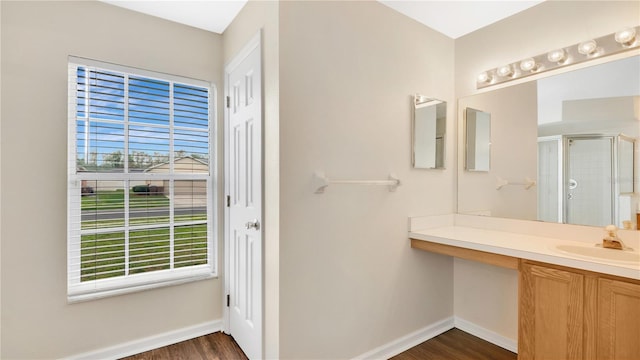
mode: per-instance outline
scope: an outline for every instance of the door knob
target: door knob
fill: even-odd
[[[256,218],[255,220],[247,222],[246,225],[245,224],[247,230],[253,229],[258,230],[260,229],[260,223]]]

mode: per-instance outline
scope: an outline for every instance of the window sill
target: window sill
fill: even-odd
[[[94,300],[115,296],[139,292],[164,287],[178,285],[197,281],[206,280],[214,278],[218,278],[217,274],[211,273],[203,274],[183,278],[171,279],[126,287],[89,293],[71,294],[67,296],[67,303],[70,304]]]

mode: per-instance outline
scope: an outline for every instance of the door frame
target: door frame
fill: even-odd
[[[224,114],[224,192],[223,200],[224,214],[224,279],[222,296],[223,316],[223,324],[222,329],[224,333],[231,334],[230,323],[230,313],[227,301],[230,281],[229,276],[230,252],[229,254],[230,238],[230,207],[227,206],[227,197],[230,193],[230,182],[229,178],[230,170],[229,148],[230,138],[229,118],[230,118],[228,102],[229,92],[229,74],[257,48],[260,50],[260,67],[263,68],[262,29],[260,29],[234,57],[230,61],[225,67],[224,72],[224,96],[223,100]],[[261,120],[263,125],[261,132],[261,177],[262,198],[260,211],[261,215],[262,225],[264,224],[264,88],[263,84],[264,75],[261,70],[260,86],[261,88]],[[262,339],[262,347],[261,351],[264,355],[264,231],[261,225],[262,239],[262,267],[260,270],[260,279],[262,291],[260,295],[261,303],[262,328],[260,330],[260,336]]]

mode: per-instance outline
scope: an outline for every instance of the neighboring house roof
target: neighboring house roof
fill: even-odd
[[[208,162],[201,159],[195,158],[191,156],[185,156],[178,158],[174,159],[174,164],[179,163],[191,162],[192,163],[197,163],[200,165],[209,166]],[[166,167],[171,163],[169,162],[163,162],[165,163],[158,164],[150,167],[144,170],[144,172],[149,172],[154,170],[155,169]]]

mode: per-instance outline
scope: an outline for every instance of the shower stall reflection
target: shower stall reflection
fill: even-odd
[[[566,135],[553,137],[539,138],[538,147],[538,220],[584,225],[604,226],[610,224],[622,225],[623,221],[630,220],[630,212],[624,210],[631,207],[633,192],[634,153],[635,141],[631,138],[621,135]]]

